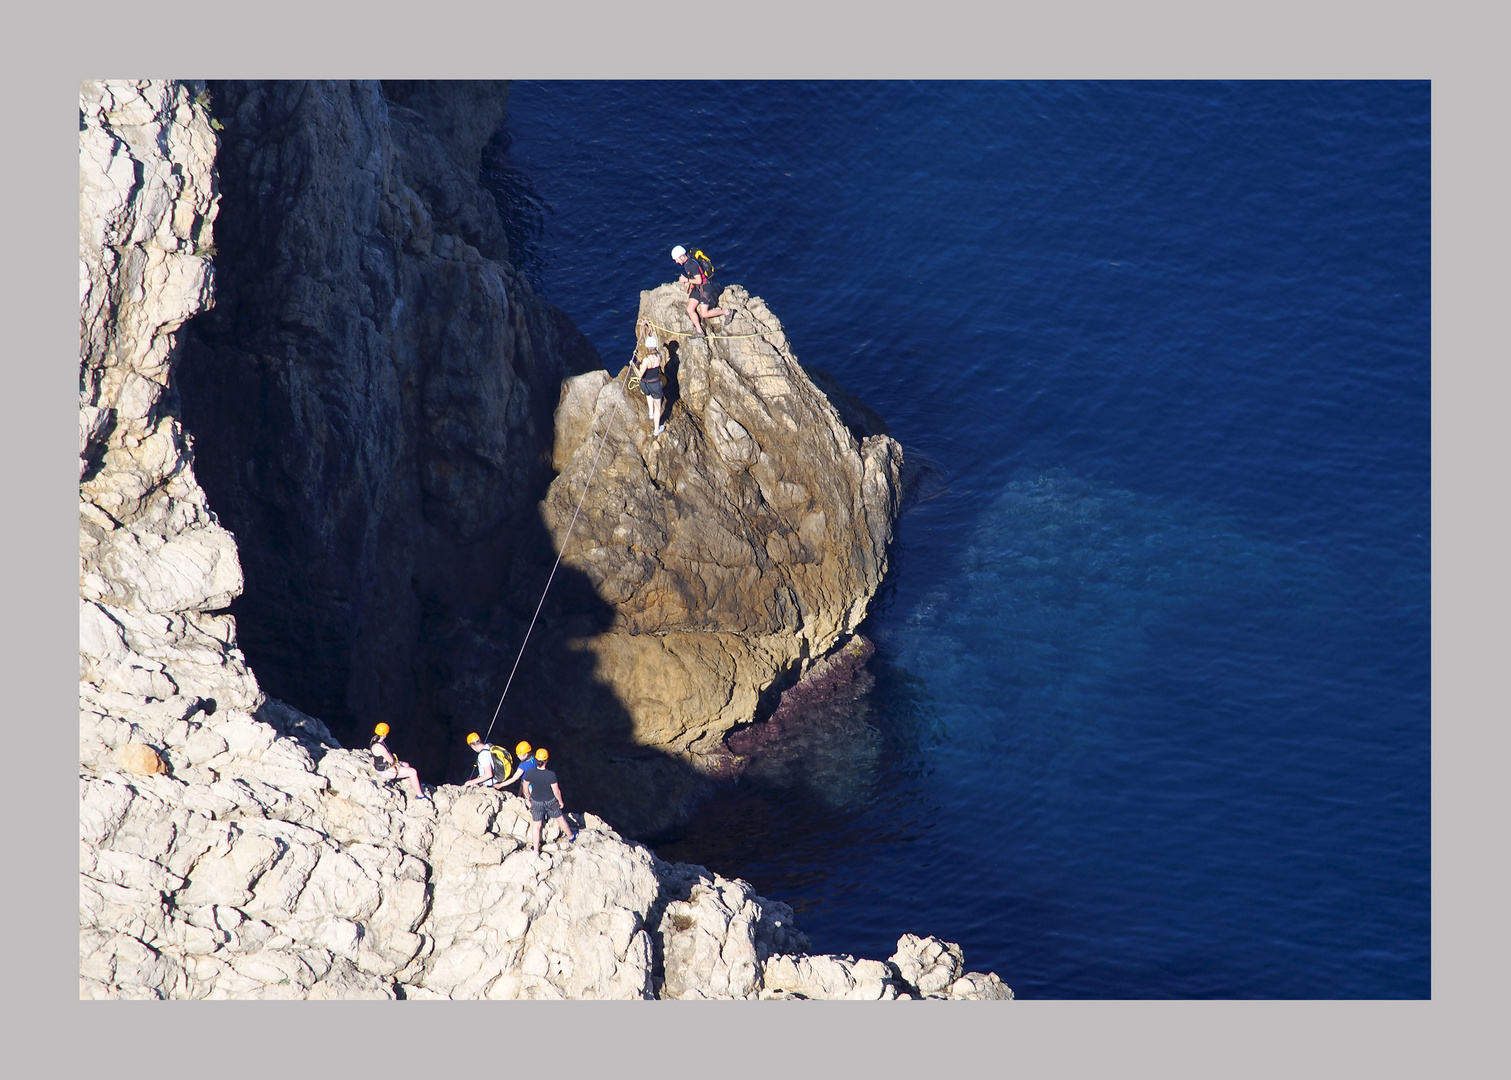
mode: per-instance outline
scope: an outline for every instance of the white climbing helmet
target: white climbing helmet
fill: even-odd
[[[680,259],[686,255],[687,253],[686,249],[680,245],[676,245],[671,251],[671,257],[675,260]]]
[[[644,343],[645,347],[651,349],[658,348],[660,344],[659,340],[654,334],[650,334],[645,338]]]

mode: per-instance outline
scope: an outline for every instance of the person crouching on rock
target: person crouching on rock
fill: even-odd
[[[698,262],[690,259],[685,247],[678,245],[671,250],[671,257],[684,269],[677,280],[688,285],[689,293],[687,312],[696,336],[704,336],[705,331],[699,319],[726,317],[725,332],[736,311],[732,308],[727,310],[716,307],[718,299],[718,287],[714,284],[711,274]]]
[[[664,408],[665,390],[665,360],[660,348],[659,339],[653,334],[648,334],[643,341],[644,356],[631,361],[631,370],[639,382],[639,388],[645,396],[648,404],[649,417],[653,427],[652,436],[658,436],[666,429],[661,420]]]
[[[407,762],[398,760],[386,746],[385,740],[391,729],[387,723],[381,722],[376,725],[370,744],[370,750],[374,759],[374,767],[380,779],[388,781],[408,780],[417,798],[428,800],[429,796],[424,791],[418,777],[417,771]]]
[[[483,741],[476,732],[468,734],[466,741],[469,749],[476,753],[478,775],[463,783],[464,787],[478,785],[489,788],[502,786],[498,781],[503,778],[496,776],[495,767],[497,760],[494,755],[492,745]]]
[[[575,842],[575,833],[564,813],[564,806],[557,776],[547,766],[549,755],[545,748],[538,748],[534,754],[536,767],[525,774],[524,781],[525,791],[530,802],[532,822],[532,849],[537,856],[541,852],[543,827],[547,817],[559,820],[569,843]]]

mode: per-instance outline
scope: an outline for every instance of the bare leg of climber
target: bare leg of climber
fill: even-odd
[[[700,302],[696,297],[690,297],[687,303],[687,313],[695,334],[702,335],[704,331],[698,319],[697,312],[700,306],[706,310],[706,305],[701,305]]]
[[[700,304],[698,309],[699,313],[703,319],[717,318],[724,317],[726,319],[734,314],[734,309],[726,310],[721,308],[709,309],[706,304]],[[727,321],[726,323],[726,333],[727,331]]]
[[[415,796],[420,799],[425,797],[416,769],[406,763],[401,763],[397,769],[397,775],[407,780]]]

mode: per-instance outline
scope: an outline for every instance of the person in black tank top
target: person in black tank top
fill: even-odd
[[[416,798],[428,801],[429,797],[424,791],[415,769],[408,762],[398,760],[386,745],[386,737],[391,729],[387,723],[379,723],[370,742],[370,751],[373,757],[373,766],[380,779],[391,782],[408,781]]]
[[[532,847],[535,854],[540,854],[544,822],[548,817],[559,821],[569,843],[575,842],[576,834],[565,814],[558,778],[547,766],[549,755],[545,747],[535,750],[536,768],[524,774],[523,783],[530,802],[532,822]]]
[[[644,351],[644,357],[632,357],[631,370],[639,381],[640,388],[647,400],[650,419],[653,427],[652,436],[659,436],[665,429],[661,419],[664,408],[666,384],[665,365],[666,359],[656,335],[652,333],[645,337],[641,347]]]

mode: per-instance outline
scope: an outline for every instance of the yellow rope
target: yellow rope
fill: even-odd
[[[774,330],[756,333],[735,335],[721,334],[714,336],[706,336],[706,340],[726,340],[763,337],[777,333],[784,333],[784,331]],[[648,319],[641,320],[656,330],[673,337],[688,339],[694,339],[698,336],[689,332],[674,331],[659,325]]]

